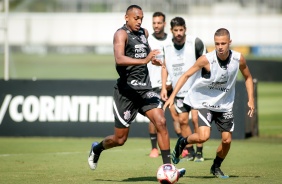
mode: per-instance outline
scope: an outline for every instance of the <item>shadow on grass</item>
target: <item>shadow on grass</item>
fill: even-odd
[[[210,178],[218,179],[218,178],[212,175],[210,176],[183,176],[188,178],[203,179],[212,179]],[[229,178],[260,178],[260,176],[241,176],[233,175],[229,175]]]
[[[149,176],[147,177],[135,177],[124,179],[120,181],[116,180],[108,180],[98,179],[94,181],[101,181],[118,182],[131,182],[148,181],[157,181],[156,177]],[[214,179],[218,179],[220,178],[216,178],[217,177],[210,175],[212,176],[184,176],[184,178],[188,178],[201,179],[210,179],[214,178]],[[229,178],[246,178],[244,177],[249,178],[260,178],[260,176],[244,176],[230,175]]]
[[[120,181],[116,180],[108,180],[98,179],[94,181],[102,181],[117,182],[131,182],[146,181],[157,181],[156,177],[149,176],[147,177],[136,177],[124,179]]]

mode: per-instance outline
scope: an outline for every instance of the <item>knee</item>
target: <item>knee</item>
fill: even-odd
[[[188,119],[180,117],[179,118],[178,120],[180,125],[183,126],[184,125],[188,126],[189,124],[188,123]]]
[[[207,136],[199,136],[198,143],[203,143],[207,141],[208,139],[209,141],[209,137]]]
[[[158,118],[158,120],[156,122],[156,126],[159,127],[165,127],[166,125],[166,119],[163,117],[162,117]]]
[[[118,138],[115,140],[116,144],[116,146],[123,146],[127,140],[127,138],[121,137],[123,138]]]
[[[231,143],[231,138],[227,138],[229,139],[222,139],[222,143],[228,145],[232,144]]]

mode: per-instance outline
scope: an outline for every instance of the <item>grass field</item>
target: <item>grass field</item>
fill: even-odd
[[[153,159],[148,156],[150,150],[149,145],[149,139],[144,139],[130,138],[124,146],[110,150],[104,151],[100,159],[97,170],[91,171],[88,167],[87,159],[90,143],[94,140],[101,140],[101,138],[84,138],[80,139],[76,138],[0,138],[0,183],[7,184],[21,183],[22,184],[49,183],[51,184],[56,183],[67,184],[71,183],[78,184],[129,184],[134,183],[146,184],[157,183],[156,178],[156,171],[161,163],[161,157]],[[204,151],[205,162],[199,163],[184,161],[180,162],[177,166],[178,168],[185,167],[187,171],[186,176],[178,181],[181,184],[194,183],[207,183],[211,184],[228,183],[235,183],[239,184],[246,183],[250,184],[281,183],[282,163],[281,157],[282,147],[282,139],[274,139],[253,138],[246,140],[237,140],[232,143],[232,147],[230,153],[222,165],[222,169],[225,173],[230,175],[230,179],[218,179],[209,174],[209,169],[212,163],[219,140],[210,140],[205,144]],[[176,139],[171,139],[171,144],[175,145]]]
[[[161,158],[153,159],[149,158],[150,144],[149,139],[133,138],[129,138],[125,146],[104,151],[100,159],[98,169],[93,172],[88,168],[87,159],[90,145],[94,140],[99,141],[103,138],[54,138],[50,137],[46,138],[40,137],[0,137],[0,183],[7,184],[21,183],[22,184],[31,184],[35,183],[50,184],[58,183],[63,184],[68,184],[72,183],[77,184],[128,184],[135,183],[146,184],[157,183],[156,178],[156,171],[161,163]],[[234,140],[229,154],[222,166],[222,170],[231,177],[226,180],[214,178],[209,174],[209,170],[212,163],[219,140],[210,140],[205,144],[204,151],[205,162],[201,163],[197,163],[185,161],[181,162],[177,165],[178,168],[185,167],[187,171],[187,175],[179,180],[179,184],[196,183],[206,183],[213,184],[226,183],[247,184],[281,183],[282,163],[281,155],[282,151],[282,83],[274,83],[258,82],[258,89],[259,136],[243,140]],[[86,55],[49,55],[48,57],[36,55],[25,55],[17,54],[11,56],[10,71],[11,78],[18,79],[31,79],[35,77],[38,79],[116,79],[116,72],[114,66],[113,56],[101,55],[102,56]],[[176,139],[171,139],[171,147],[175,145]],[[3,68],[1,68],[0,74],[3,76]],[[3,66],[3,61],[0,60],[0,66]]]

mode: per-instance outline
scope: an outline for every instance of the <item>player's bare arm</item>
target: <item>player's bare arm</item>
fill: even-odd
[[[199,70],[203,68],[204,68],[208,71],[210,71],[209,63],[205,55],[204,55],[200,57],[191,68],[190,68],[181,76],[177,82],[177,83],[172,93],[169,98],[166,102],[163,107],[164,111],[168,106],[170,108],[173,103],[174,103],[174,99],[176,95],[188,79],[195,73]]]
[[[115,61],[117,65],[124,66],[139,65],[146,64],[151,60],[152,60],[154,56],[158,54],[158,50],[155,50],[151,51],[147,57],[143,59],[136,59],[126,56],[125,55],[124,50],[127,43],[127,34],[125,30],[119,29],[114,35],[114,53]]]
[[[247,89],[248,97],[248,105],[249,109],[248,114],[251,118],[252,117],[254,112],[255,107],[254,104],[254,92],[253,79],[248,67],[246,63],[246,61],[243,55],[241,53],[240,62],[240,70],[242,74],[245,79],[246,91]]]
[[[163,101],[166,101],[168,99],[167,92],[166,83],[168,75],[168,72],[166,66],[165,59],[162,66],[161,77],[162,75],[162,82],[161,97]]]

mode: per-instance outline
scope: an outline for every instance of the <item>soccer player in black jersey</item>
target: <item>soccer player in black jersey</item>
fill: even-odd
[[[143,16],[143,10],[137,5],[132,5],[127,8],[125,17],[126,23],[119,29],[115,32],[113,41],[114,47],[114,54],[116,65],[116,69],[120,77],[119,78],[114,88],[114,110],[115,122],[114,135],[110,135],[106,137],[100,143],[96,142],[92,143],[90,153],[88,158],[88,162],[90,169],[95,170],[102,151],[104,150],[123,145],[127,140],[131,123],[135,118],[138,112],[148,117],[154,124],[157,130],[158,142],[161,152],[163,163],[171,163],[170,154],[170,143],[168,131],[166,125],[166,120],[164,116],[164,112],[161,108],[157,108],[161,105],[160,95],[154,92],[152,89],[148,72],[147,63],[152,60],[154,64],[161,65],[161,62],[155,58],[159,51],[155,50],[151,51],[147,41],[148,31],[141,27]],[[185,172],[185,169],[179,169],[179,175],[183,176]]]

